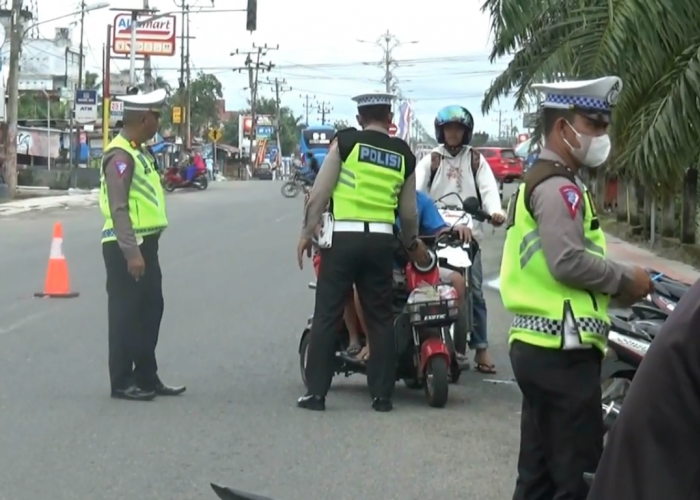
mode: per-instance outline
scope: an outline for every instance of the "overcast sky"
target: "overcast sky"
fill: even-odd
[[[411,100],[418,117],[429,131],[437,109],[450,104],[463,104],[475,115],[476,129],[495,134],[498,129],[498,110],[483,118],[479,110],[481,98],[489,83],[505,66],[505,62],[490,64],[487,59],[490,21],[479,9],[481,1],[432,0],[428,2],[409,2],[397,0],[355,0],[350,3],[340,4],[319,0],[296,2],[285,0],[258,0],[258,31],[251,35],[245,31],[245,12],[198,13],[191,16],[191,59],[194,67],[216,75],[223,84],[227,109],[236,110],[245,106],[247,75],[234,72],[229,68],[243,66],[244,56],[229,56],[234,50],[250,50],[253,43],[279,46],[279,50],[270,51],[264,59],[279,66],[260,78],[286,78],[286,86],[293,88],[282,96],[283,104],[291,107],[298,114],[303,114],[306,94],[312,103],[324,103],[332,108],[330,120],[345,119],[354,124],[355,109],[350,98],[359,93],[381,90],[383,70],[376,66],[383,58],[383,50],[373,42],[388,30],[403,43],[392,52],[399,64],[395,72],[404,95]],[[89,13],[85,25],[85,42],[88,70],[101,72],[101,54],[107,27],[117,13],[105,9]],[[179,56],[153,58],[156,74],[174,83],[178,80]],[[40,21],[66,14],[70,1],[38,0]],[[503,120],[519,125],[522,119],[512,108],[511,100],[503,100],[500,106]],[[244,9],[247,0],[215,0],[215,9]],[[150,0],[150,6],[164,12],[176,10],[175,0]],[[41,25],[42,34],[51,38],[55,27],[68,25],[71,19]],[[120,0],[112,3],[113,7],[127,8],[143,6],[143,0]],[[211,7],[211,0],[192,0],[193,12],[199,7]],[[112,66],[128,70],[128,60],[115,60]],[[320,121],[320,115],[312,109],[309,122]],[[271,87],[264,87],[264,95],[272,95]],[[70,0],[77,11],[80,1]],[[73,38],[78,41],[77,26]]]

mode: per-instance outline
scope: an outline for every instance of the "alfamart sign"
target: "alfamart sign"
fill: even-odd
[[[163,56],[173,56],[176,51],[176,16],[168,15],[139,24],[137,19],[136,38],[136,55]],[[124,55],[130,54],[131,44],[131,26],[132,22],[131,14],[119,14],[115,17],[113,25],[112,47],[113,53]]]

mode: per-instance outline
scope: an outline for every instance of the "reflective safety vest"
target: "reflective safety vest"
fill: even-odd
[[[549,271],[541,245],[537,223],[527,209],[525,201],[526,184],[522,183],[509,203],[509,224],[502,259],[500,279],[500,290],[504,306],[515,315],[509,334],[510,342],[519,341],[544,348],[559,349],[577,349],[595,347],[604,352],[610,323],[607,312],[610,299],[607,295],[570,287],[556,280]],[[589,192],[583,188],[585,250],[603,258],[606,254],[606,240],[598,220]]]
[[[154,161],[150,156],[135,148],[119,133],[108,145],[103,154],[115,148],[123,150],[131,155],[135,166],[130,187],[128,208],[132,227],[136,236],[144,236],[161,232],[168,226],[165,205],[165,198],[159,174]],[[105,180],[104,165],[102,171],[99,203],[105,222],[102,232],[102,242],[116,241]]]
[[[363,132],[354,131],[350,133],[339,133],[337,137],[342,158],[345,154],[339,178],[332,194],[332,208],[334,219],[341,220],[372,222],[383,222],[394,225],[398,203],[398,197],[405,180],[406,159],[399,147],[390,149],[363,142]]]

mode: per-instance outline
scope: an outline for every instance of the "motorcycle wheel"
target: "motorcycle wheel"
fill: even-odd
[[[310,340],[310,334],[307,333],[302,340],[299,350],[300,366],[301,379],[305,387],[308,389],[308,386],[306,376],[306,368],[308,356],[308,352]]]
[[[434,356],[428,360],[425,373],[425,383],[424,388],[426,400],[430,407],[438,408],[442,408],[447,404],[449,388],[449,369],[447,360],[442,356]]]
[[[281,190],[281,194],[286,198],[293,198],[297,196],[300,192],[299,185],[295,182],[291,181],[287,181],[282,185]]]
[[[472,327],[469,323],[468,313],[466,304],[462,304],[459,309],[457,320],[454,325],[455,338],[453,339],[455,351],[462,355],[466,355],[468,347],[468,333]]]
[[[207,189],[208,185],[208,178],[205,176],[201,176],[201,177],[197,179],[194,183],[198,190],[203,190]]]
[[[171,183],[167,181],[164,184],[164,188],[166,192],[172,192],[175,190],[175,186]]]

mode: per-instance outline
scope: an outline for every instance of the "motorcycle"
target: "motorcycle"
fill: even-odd
[[[449,382],[455,382],[465,367],[458,361],[449,328],[457,321],[459,314],[457,291],[452,286],[441,284],[439,275],[438,258],[435,249],[442,243],[456,238],[454,234],[447,232],[437,236],[421,237],[428,248],[430,263],[423,268],[412,262],[405,264],[405,282],[396,284],[393,300],[394,314],[394,331],[397,355],[396,381],[402,379],[409,388],[423,388],[428,406],[441,408],[447,404]],[[337,335],[334,373],[349,376],[356,373],[366,374],[367,363],[347,354],[349,339],[347,329],[342,321]],[[298,348],[302,380],[306,386],[306,369],[311,326],[313,321],[311,316],[300,339]],[[308,286],[315,290],[315,282]]]
[[[281,188],[281,194],[286,198],[293,198],[297,196],[301,193],[307,194],[310,190],[312,185],[298,170],[295,170],[290,179],[284,182]]]
[[[192,181],[187,181],[181,174],[179,166],[171,166],[163,175],[163,186],[166,192],[172,192],[177,189],[188,188],[195,188],[199,190],[205,190],[208,186],[207,171],[198,171]]]
[[[473,303],[471,295],[472,285],[471,265],[480,249],[476,241],[465,243],[457,241],[456,244],[440,243],[437,248],[437,252],[439,267],[453,271],[462,275],[467,286],[465,293],[464,314],[460,314],[460,318],[450,329],[457,353],[466,355],[471,330],[474,324],[473,317]],[[489,221],[492,217],[480,209],[478,200],[472,196],[463,202],[457,193],[451,193],[437,199],[435,203],[442,218],[451,227],[462,225],[472,230],[475,221]],[[442,201],[450,197],[459,199],[462,206],[447,205]]]

